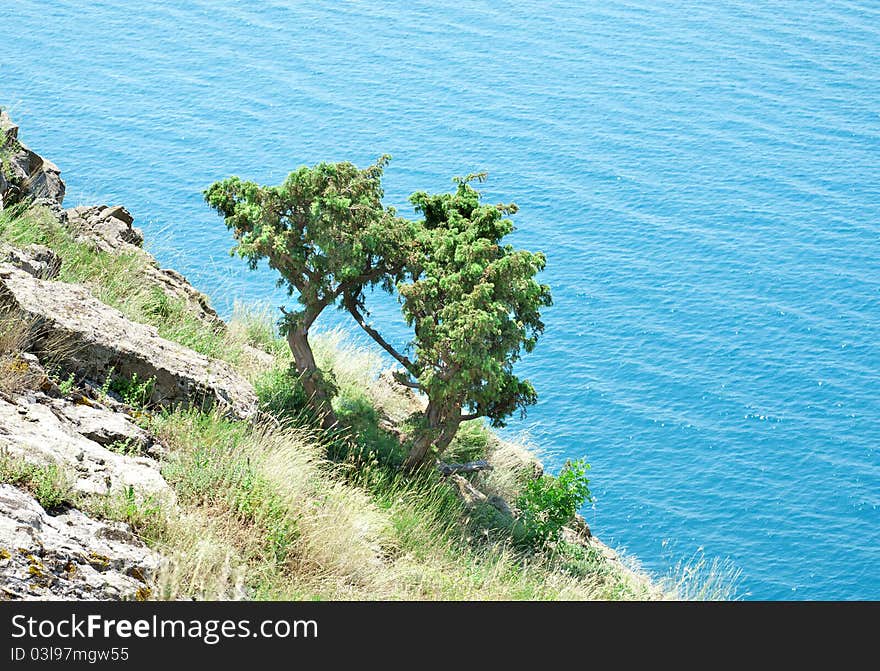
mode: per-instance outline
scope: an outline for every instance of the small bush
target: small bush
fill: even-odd
[[[522,543],[536,549],[540,549],[558,540],[560,531],[565,524],[569,523],[582,505],[586,502],[592,500],[586,475],[589,466],[583,459],[572,462],[568,462],[557,477],[545,475],[528,483],[516,502],[519,513],[519,536]]]
[[[75,385],[75,373],[70,373],[68,377],[60,382],[58,386],[59,386],[60,393],[64,396],[68,396],[72,391]]]
[[[141,452],[141,447],[138,442],[130,438],[113,441],[105,447],[109,450],[125,456],[140,456]]]
[[[401,464],[406,454],[397,436],[382,427],[379,413],[369,399],[361,394],[353,393],[348,389],[344,389],[334,401],[334,410],[341,425],[347,428],[342,431],[328,444],[327,455],[331,460],[363,465],[374,461],[379,464],[395,468]]]
[[[124,402],[133,407],[138,408],[145,407],[149,402],[152,396],[155,385],[155,376],[145,380],[138,377],[136,372],[130,378],[120,377],[114,377],[109,386],[109,390],[114,392],[120,396]]]
[[[71,503],[72,499],[72,489],[68,478],[56,465],[40,466],[24,463],[5,454],[0,454],[0,481],[29,491],[45,510],[50,513],[58,510]]]

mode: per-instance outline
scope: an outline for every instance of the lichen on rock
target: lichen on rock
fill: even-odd
[[[72,600],[76,599],[105,600],[136,599],[150,593],[149,583],[160,567],[160,556],[148,548],[122,523],[97,521],[77,510],[72,509],[54,517],[49,515],[31,495],[9,485],[0,484],[0,599],[43,600]]]

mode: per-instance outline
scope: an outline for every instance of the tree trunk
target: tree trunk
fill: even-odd
[[[425,414],[426,425],[414,437],[410,451],[403,465],[405,470],[414,471],[431,463],[443,453],[455,437],[460,423],[461,412],[459,407],[442,407],[429,401]]]
[[[338,423],[333,411],[328,393],[323,381],[322,374],[317,365],[310,345],[308,341],[308,329],[300,324],[290,326],[287,335],[287,340],[293,356],[296,369],[311,406],[317,414],[324,429],[330,429]]]

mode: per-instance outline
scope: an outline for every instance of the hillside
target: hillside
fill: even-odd
[[[500,439],[478,420],[464,424],[445,458],[452,463],[486,459],[492,470],[445,476],[434,469],[410,476],[400,472],[402,426],[423,401],[397,383],[378,355],[350,343],[341,332],[320,333],[314,344],[322,369],[331,370],[340,391],[333,404],[341,427],[322,431],[310,418],[291,367],[291,356],[268,311],[242,307],[227,324],[211,307],[208,299],[173,270],[162,268],[148,252],[129,212],[122,206],[63,207],[64,187],[58,168],[23,145],[10,118],[0,115],[0,163],[0,563],[0,599],[644,599],[670,596],[593,536],[582,518],[574,516],[553,544],[538,548],[525,546],[516,504],[528,482],[545,477],[541,463],[525,448]]]

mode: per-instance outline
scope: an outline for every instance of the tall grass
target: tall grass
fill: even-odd
[[[679,561],[660,583],[664,590],[673,598],[681,600],[708,601],[717,601],[738,600],[741,596],[742,571],[731,559],[707,558],[700,550],[687,559]]]
[[[223,585],[212,584],[210,592],[268,599],[507,599],[596,598],[605,595],[600,581],[553,570],[549,562],[527,557],[502,544],[487,544],[469,534],[465,510],[447,485],[434,475],[413,480],[376,464],[365,467],[328,462],[318,438],[303,428],[246,427],[213,414],[190,410],[154,416],[151,429],[173,449],[164,473],[178,494],[184,515],[166,525],[153,541],[170,559],[160,594],[171,599],[206,589],[185,579],[188,573],[180,567],[197,564],[225,577]],[[196,553],[192,546],[194,520],[209,521]]]

